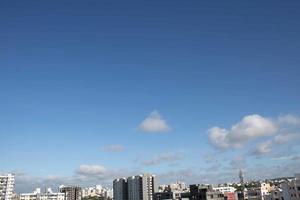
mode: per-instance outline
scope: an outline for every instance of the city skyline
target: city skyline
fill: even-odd
[[[0,134],[2,158],[0,164],[0,173],[15,173],[17,192],[32,191],[37,187],[80,184],[85,185],[103,184],[111,186],[114,179],[148,172],[158,175],[162,184],[179,180],[189,183],[218,183],[239,181],[238,173],[241,168],[245,173],[245,180],[290,176],[299,172],[300,156],[300,67],[300,38],[300,2],[295,0],[287,2],[277,1],[253,1],[249,2],[233,1],[200,2],[196,1],[149,2],[95,1],[88,2],[42,1],[0,1]]]

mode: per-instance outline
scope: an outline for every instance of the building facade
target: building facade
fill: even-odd
[[[19,196],[19,200],[65,200],[65,194],[63,193],[56,193],[52,192],[51,188],[49,188],[43,193],[42,193],[40,188],[37,188],[34,192],[30,193],[21,193]]]
[[[0,175],[0,200],[12,200],[13,195],[14,191],[15,178],[14,174],[8,174],[4,175]]]
[[[300,174],[296,174],[294,179],[290,181],[283,182],[281,185],[283,199],[286,200],[300,200]]]
[[[144,174],[142,175],[132,176],[127,178],[126,180],[125,178],[119,179],[115,179],[113,183],[114,191],[114,200],[122,200],[127,198],[129,200],[153,200],[154,193],[158,191],[158,183],[157,179],[155,175],[148,174]]]
[[[60,192],[65,194],[65,200],[81,200],[82,194],[82,192],[81,187],[74,186],[70,186],[66,187],[65,186],[61,186],[60,188]]]
[[[114,200],[128,200],[128,186],[127,179],[125,178],[118,178],[120,179],[115,179],[113,182],[113,194]]]

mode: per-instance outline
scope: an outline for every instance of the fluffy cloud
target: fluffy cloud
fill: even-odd
[[[102,175],[106,172],[106,168],[100,165],[80,165],[79,169],[76,171],[78,175],[79,174],[85,176],[92,176],[96,175],[94,176]]]
[[[246,142],[254,139],[259,137],[272,135],[272,134],[276,133],[277,129],[276,123],[271,120],[256,114],[252,115],[246,116],[240,122],[234,125],[228,130],[217,127],[213,127],[208,130],[209,140],[214,146],[218,148],[225,149],[231,147],[240,147]]]
[[[120,152],[124,151],[124,149],[123,145],[117,144],[115,145],[111,145],[104,147],[103,146],[103,151],[112,152]]]
[[[256,148],[253,153],[255,155],[260,156],[258,155],[263,155],[271,152],[271,147],[270,147],[272,143],[272,141],[265,141],[267,142],[260,143]]]
[[[138,128],[139,130],[144,132],[151,133],[167,132],[171,129],[169,125],[167,123],[161,116],[158,111],[154,110],[154,111],[150,113],[150,114],[147,118],[142,121]]]
[[[145,165],[149,166],[154,165],[159,165],[163,163],[172,163],[177,161],[180,160],[184,159],[184,157],[185,157],[183,153],[167,152],[168,153],[164,153],[154,156],[152,159],[148,160],[141,161],[142,164]]]

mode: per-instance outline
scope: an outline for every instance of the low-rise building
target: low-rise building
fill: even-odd
[[[112,189],[107,187],[103,187],[100,185],[95,185],[97,186],[83,188],[82,191],[82,196],[83,198],[88,197],[101,197],[105,199],[112,199],[113,195],[113,191]]]
[[[40,188],[37,188],[34,192],[30,193],[21,193],[19,196],[19,200],[65,200],[65,194],[63,193],[55,193],[49,188],[43,193],[42,193]]]
[[[210,185],[202,185],[196,184],[198,185],[190,185],[190,199],[193,200],[224,200],[224,194],[221,193],[221,192],[213,190],[212,186]]]
[[[218,191],[224,194],[224,199],[227,200],[237,200],[235,196],[235,190],[237,190],[233,187],[229,186],[223,186],[219,187],[214,187],[213,189],[216,191]]]

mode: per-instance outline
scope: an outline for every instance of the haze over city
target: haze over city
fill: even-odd
[[[0,150],[1,154],[0,173],[14,173],[16,180],[15,188],[17,192],[33,191],[36,187],[51,187],[56,188],[60,185],[72,185],[87,186],[99,184],[112,187],[113,179],[147,173],[155,173],[163,185],[180,180],[189,183],[210,183],[239,182],[238,172],[242,168],[246,181],[279,177],[289,177],[300,171],[300,54],[300,1],[257,1],[101,1],[0,1]]]

